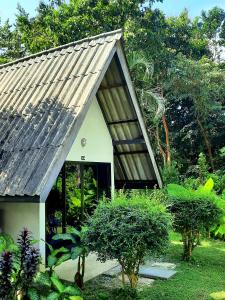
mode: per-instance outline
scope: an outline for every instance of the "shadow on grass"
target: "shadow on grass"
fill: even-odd
[[[202,245],[195,249],[193,253],[194,260],[190,263],[184,262],[181,260],[182,250],[182,244],[178,235],[172,237],[173,240],[167,254],[163,260],[177,264],[177,274],[169,280],[156,280],[152,287],[146,287],[138,290],[137,299],[146,300],[207,300],[212,298],[208,297],[210,293],[225,290],[225,242],[207,240],[202,242]],[[101,276],[92,282],[87,283],[87,287],[84,296],[84,300],[124,300],[135,299],[135,298],[126,293],[121,289],[117,289],[112,283],[112,279],[108,279],[108,283],[101,284]]]

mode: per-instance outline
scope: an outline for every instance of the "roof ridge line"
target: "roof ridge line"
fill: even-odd
[[[123,32],[122,29],[118,29],[113,31],[102,33],[98,35],[87,37],[80,40],[74,41],[63,45],[57,46],[58,47],[48,49],[23,57],[10,62],[0,65],[0,69],[4,68],[17,63],[45,54],[53,52],[59,50],[61,50],[70,46],[76,45],[84,42],[94,40],[99,38],[121,33],[121,36]]]

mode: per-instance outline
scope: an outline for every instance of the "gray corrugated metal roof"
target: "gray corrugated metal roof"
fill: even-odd
[[[131,104],[129,92],[120,73],[118,62],[115,57],[118,46],[118,42],[121,38],[121,31],[114,31],[46,51],[0,66],[0,195],[19,196],[27,195],[32,196],[41,195],[41,200],[45,199],[67,155],[79,129],[93,97],[96,93],[105,116],[107,123],[119,120],[137,118],[136,111]],[[155,172],[145,144],[119,145],[115,146],[117,153],[115,160],[116,174],[116,179],[146,180],[156,179]],[[142,136],[142,131],[138,122],[126,124],[108,125],[113,140],[133,139]],[[142,154],[123,155],[122,152],[135,152],[144,150]],[[113,90],[112,85],[117,86]]]

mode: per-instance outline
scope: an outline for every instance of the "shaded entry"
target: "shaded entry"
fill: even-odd
[[[52,236],[57,233],[65,232],[69,226],[80,228],[82,224],[94,211],[99,201],[103,196],[110,197],[111,195],[111,164],[107,163],[87,163],[65,162],[65,163],[48,197],[46,204],[46,235],[47,241],[50,241]]]

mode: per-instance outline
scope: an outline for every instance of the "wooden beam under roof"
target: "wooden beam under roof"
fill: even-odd
[[[149,180],[115,180],[115,188],[118,189],[143,189],[148,188],[150,189],[155,188],[159,188],[159,186],[157,180],[153,179]]]
[[[135,139],[118,140],[114,140],[113,143],[114,147],[116,145],[124,145],[139,144],[145,144],[145,140],[142,138],[137,138]]]
[[[108,121],[108,125],[112,126],[110,125],[116,125],[129,123],[133,123],[138,122],[138,119],[136,118],[132,119],[122,120],[120,120],[109,122]]]
[[[142,154],[148,154],[148,150],[146,149],[143,150],[131,151],[118,152],[114,152],[114,155],[127,155]]]

